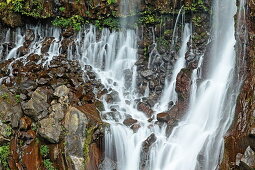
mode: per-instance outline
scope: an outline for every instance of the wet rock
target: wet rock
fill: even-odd
[[[141,71],[141,75],[145,78],[147,78],[147,79],[153,75],[155,73],[151,70],[144,70],[146,71]]]
[[[128,118],[124,120],[123,123],[124,125],[129,126],[133,125],[133,124],[137,123],[137,120],[136,120],[132,118]]]
[[[149,161],[149,151],[151,146],[157,139],[154,133],[153,133],[143,142],[142,146],[142,150],[143,152],[141,154],[140,161],[141,159],[140,163],[140,167],[144,167]]]
[[[99,167],[99,170],[110,169],[117,169],[117,163],[110,159],[110,158],[107,157],[105,158],[104,159]]]
[[[130,126],[132,127],[130,127],[134,132],[135,133],[138,131],[141,126],[140,124],[136,123]]]
[[[18,52],[20,56],[24,56],[24,55],[28,54],[29,50],[30,49],[24,46],[23,46],[19,48],[18,51]]]
[[[63,33],[62,34],[63,37],[68,38],[74,35],[74,29],[70,27],[70,28],[65,29]]]
[[[59,138],[62,130],[62,127],[60,125],[55,119],[51,118],[46,118],[39,121],[40,127],[38,130],[38,133],[44,138],[48,141],[52,143],[57,143],[59,142]]]
[[[41,49],[41,53],[43,53],[43,54],[48,52],[49,49],[52,42],[53,42],[54,38],[55,37],[46,37],[43,41]]]
[[[34,41],[35,37],[34,31],[30,29],[27,29],[25,33],[25,41],[29,41],[30,42]]]
[[[27,58],[28,61],[35,62],[37,62],[43,57],[37,54],[31,53],[33,54],[30,54]]]
[[[143,112],[146,113],[147,116],[150,117],[152,115],[153,111],[149,106],[142,102],[140,102],[137,107],[138,110]]]
[[[157,119],[159,122],[163,122],[167,123],[171,118],[172,117],[168,114],[170,113],[165,112],[157,114]]]
[[[103,119],[106,120],[113,120],[118,121],[120,119],[118,111],[112,111],[110,112],[104,113],[102,116]]]
[[[176,89],[175,89],[178,94],[179,99],[184,100],[188,99],[190,93],[191,77],[191,70],[187,69],[182,69],[178,74],[176,80]]]
[[[30,128],[31,128],[32,120],[28,117],[23,117],[20,119],[20,123],[19,126],[20,130],[26,130]]]
[[[88,65],[85,65],[84,68],[86,71],[92,71],[92,66]]]
[[[57,87],[54,92],[54,95],[58,97],[68,96],[70,89],[68,88],[64,85]]]
[[[100,162],[102,158],[102,154],[100,148],[99,149],[96,143],[92,143],[89,147],[89,159],[86,163],[86,169],[90,170],[91,168],[91,170],[96,169],[94,170],[98,169],[98,168],[100,164]]]
[[[48,112],[49,105],[47,101],[48,101],[48,97],[49,97],[47,88],[39,87],[33,92],[31,98],[28,102],[24,103],[22,103],[22,108],[24,112],[27,116],[29,116],[35,120],[38,120],[43,118],[47,116]]]

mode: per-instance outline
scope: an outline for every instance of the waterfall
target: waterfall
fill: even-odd
[[[163,91],[153,109],[152,118],[137,109],[137,103],[150,95],[148,83],[144,95],[138,93],[137,81],[138,73],[136,64],[138,57],[138,30],[127,29],[128,20],[124,19],[121,24],[125,29],[117,31],[105,29],[100,32],[92,25],[81,28],[74,39],[74,43],[68,49],[67,57],[71,60],[79,60],[85,73],[89,64],[96,73],[97,79],[103,84],[108,93],[99,99],[103,102],[105,110],[101,112],[101,118],[110,126],[105,131],[104,160],[100,168],[104,170],[138,170],[142,169],[151,170],[210,170],[217,169],[220,161],[223,150],[224,136],[229,128],[234,117],[235,103],[241,82],[237,82],[234,78],[237,74],[235,48],[235,27],[234,16],[238,10],[234,0],[214,0],[213,11],[212,31],[209,56],[196,56],[199,58],[198,67],[191,72],[191,88],[188,109],[180,122],[173,128],[171,134],[167,133],[168,127],[166,123],[157,123],[157,114],[169,110],[169,102],[178,103],[178,98],[175,90],[177,75],[186,65],[185,55],[189,48],[188,44],[192,39],[192,27],[190,23],[183,23],[181,45],[170,79],[166,78]],[[5,56],[4,60],[12,59],[25,61],[27,56],[32,53],[42,55],[42,45],[46,37],[52,37],[52,42],[47,53],[39,62],[46,67],[50,65],[53,58],[61,54],[61,44],[62,40],[60,29],[40,26],[27,26],[27,29],[33,29],[36,37],[30,46],[30,51],[24,57],[19,57],[18,52],[25,40],[21,29],[17,29],[15,34],[9,30],[6,35],[5,42],[13,41],[17,45]],[[171,50],[177,42],[178,28],[177,23],[184,9],[182,7],[178,14],[170,46]],[[206,57],[209,61],[208,71],[202,81],[197,81],[202,79],[201,69]],[[125,5],[129,2],[125,0],[121,3],[124,16],[130,11]],[[127,119],[135,122],[132,126],[126,124]],[[146,141],[152,141],[150,146],[145,147]],[[9,67],[11,77],[12,73],[11,63]],[[242,19],[242,13],[237,17]],[[2,52],[2,46],[0,46],[0,55]],[[4,78],[0,78],[0,83]]]

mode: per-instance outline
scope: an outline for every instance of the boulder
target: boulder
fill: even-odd
[[[19,103],[20,102],[18,96],[14,96],[13,94],[8,91],[7,87],[3,86],[0,86],[0,118],[1,122],[11,122],[12,127],[14,128],[18,128],[19,124],[19,120],[22,116],[22,111],[21,107]]]
[[[50,118],[41,119],[43,120],[39,121],[40,127],[38,130],[39,135],[46,139],[48,141],[52,143],[58,143],[59,141],[59,139],[62,129],[61,125],[53,118],[49,117]]]
[[[48,101],[49,94],[48,96],[48,91],[46,88],[42,87],[38,87],[32,94],[31,98],[28,102],[24,103],[22,103],[22,108],[24,112],[27,116],[29,116],[35,120],[39,120],[47,116],[48,112],[49,105],[47,101]]]
[[[67,134],[65,138],[66,144],[65,148],[67,156],[71,158],[73,163],[75,164],[75,168],[77,169],[82,166],[83,166],[85,160],[84,159],[83,150],[84,148],[85,134],[89,121],[85,114],[76,108],[74,107],[70,106],[67,110],[64,121],[64,126],[67,130]]]

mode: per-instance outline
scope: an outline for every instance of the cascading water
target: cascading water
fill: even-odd
[[[109,170],[113,169],[124,170],[138,170],[143,168],[147,170],[192,170],[197,169],[206,170],[217,169],[222,151],[223,141],[223,136],[227,131],[232,121],[236,98],[240,84],[234,84],[233,78],[236,74],[235,67],[235,36],[234,17],[236,10],[235,0],[215,0],[214,5],[214,9],[212,41],[212,46],[209,59],[209,70],[201,83],[197,83],[201,76],[201,69],[205,56],[201,56],[198,64],[198,68],[193,70],[189,108],[185,116],[173,130],[171,134],[167,134],[167,124],[158,124],[155,114],[168,110],[168,105],[170,101],[177,102],[178,99],[175,90],[175,84],[177,75],[186,65],[185,55],[188,47],[187,43],[191,40],[192,35],[191,28],[191,24],[184,24],[181,47],[178,54],[178,58],[174,66],[171,79],[166,79],[164,89],[158,103],[154,107],[154,116],[152,120],[148,120],[147,115],[137,110],[137,101],[141,101],[143,97],[138,93],[137,86],[137,68],[135,64],[138,56],[137,51],[137,42],[138,36],[136,31],[125,29],[119,32],[103,29],[99,38],[95,27],[84,28],[78,33],[74,43],[68,50],[68,59],[78,59],[83,66],[85,72],[86,70],[86,65],[91,65],[97,74],[98,79],[102,82],[108,93],[102,97],[105,109],[101,114],[102,119],[111,126],[105,131],[105,157],[101,169]],[[48,28],[44,29],[41,26],[28,28],[35,30],[35,39],[30,46],[32,50],[24,57],[16,59],[23,59],[31,53],[42,54],[42,43],[45,37],[53,37],[53,42],[50,46],[47,54],[40,62],[44,63],[44,66],[48,66],[53,58],[60,54],[61,48],[60,30],[55,28]],[[5,41],[8,42],[12,39],[16,43],[16,47],[9,51],[5,59],[17,58],[18,50],[22,45],[25,39],[18,28],[15,36],[11,35],[10,31],[7,32]],[[137,121],[130,127],[126,126],[123,122],[129,118]],[[143,143],[147,140],[153,140],[152,144],[145,152]],[[172,40],[171,49],[177,40],[175,37],[176,31],[174,31]],[[183,9],[182,7],[177,18],[177,23]],[[122,21],[122,26],[126,28],[126,21]],[[148,87],[144,95],[149,96]]]

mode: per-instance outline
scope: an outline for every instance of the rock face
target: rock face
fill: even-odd
[[[237,104],[235,112],[235,118],[233,124],[230,129],[228,134],[225,138],[225,145],[224,158],[221,164],[221,170],[227,170],[232,168],[241,169],[249,169],[249,170],[254,168],[253,159],[253,153],[252,149],[254,149],[253,127],[255,126],[254,118],[255,102],[255,97],[254,93],[255,81],[254,77],[255,71],[255,65],[253,57],[255,54],[255,45],[254,47],[255,39],[255,25],[255,21],[254,17],[255,11],[254,4],[250,2],[247,2],[247,6],[248,8],[246,16],[241,18],[241,24],[245,23],[247,27],[247,31],[248,35],[247,36],[243,27],[237,29],[239,36],[237,40],[238,53],[240,57],[244,57],[246,67],[240,67],[239,70],[241,75],[244,75],[245,78],[238,97]],[[240,164],[236,166],[237,158],[241,156]],[[247,45],[244,50],[243,42],[245,42],[247,37]],[[241,58],[239,58],[239,63],[244,60]]]
[[[68,169],[72,170],[81,169],[98,169],[102,159],[102,145],[104,129],[105,127],[100,118],[99,110],[103,109],[101,102],[97,100],[93,91],[100,93],[102,89],[99,81],[95,81],[95,79],[88,80],[84,82],[83,78],[84,73],[80,71],[81,69],[77,62],[67,60],[61,56],[57,56],[53,62],[51,67],[43,67],[34,63],[39,57],[36,55],[30,54],[26,65],[18,61],[13,61],[13,69],[17,71],[11,79],[11,83],[4,80],[0,88],[0,107],[1,111],[0,122],[0,148],[4,145],[9,145],[11,150],[9,165],[5,165],[13,169],[20,169],[22,166],[27,169],[36,170],[44,169],[49,166],[59,169]],[[3,61],[1,63],[0,73],[7,67],[10,61]],[[27,41],[33,41],[33,34],[27,31]],[[4,72],[6,76],[8,80],[8,72]],[[21,72],[23,74],[20,79]]]

